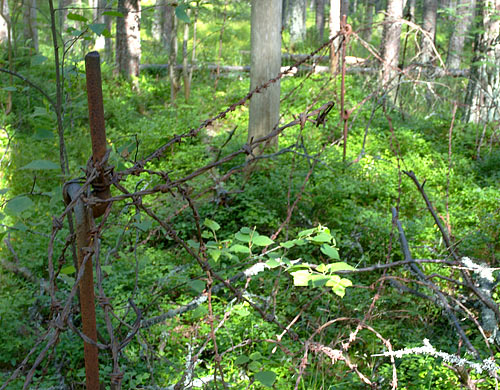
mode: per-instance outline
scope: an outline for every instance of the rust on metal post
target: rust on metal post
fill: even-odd
[[[99,169],[101,174],[93,184],[93,194],[100,199],[107,199],[111,196],[109,182],[104,174],[105,166],[100,166],[106,156],[107,148],[104,115],[101,74],[100,61],[100,57],[97,51],[89,52],[85,57],[86,79],[88,102],[89,118],[92,146],[92,159],[93,165]],[[107,206],[106,202],[93,206],[93,213],[94,217],[102,216]]]
[[[82,322],[82,330],[84,334],[92,340],[97,341],[96,319],[93,276],[93,263],[91,257],[86,262],[83,276],[79,283],[80,295],[80,303]],[[78,265],[81,266],[86,256],[92,256],[87,252],[87,248],[91,247],[89,211],[81,198],[77,200],[73,209],[76,222],[76,234]],[[84,342],[84,354],[86,377],[86,386],[87,390],[99,390],[99,376],[98,349],[96,345],[91,344]],[[65,184],[63,191],[65,200],[68,203],[77,196],[81,188],[80,184],[76,182],[69,182]]]

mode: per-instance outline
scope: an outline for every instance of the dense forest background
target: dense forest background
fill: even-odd
[[[0,389],[409,389],[498,389],[500,349],[500,297],[497,291],[500,249],[500,0],[211,0],[46,0],[0,0]],[[104,111],[99,120],[99,87],[87,82],[99,61]],[[105,122],[106,137],[97,142],[90,135],[102,130]],[[95,303],[95,319],[87,312]]]

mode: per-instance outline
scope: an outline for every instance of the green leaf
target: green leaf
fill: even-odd
[[[262,364],[258,361],[253,361],[248,365],[248,369],[251,371],[255,372],[259,370],[262,366]]]
[[[60,168],[58,164],[52,162],[47,160],[35,160],[20,168],[22,170],[28,170],[26,169],[35,170],[47,170],[58,169]]]
[[[310,279],[310,272],[307,270],[300,270],[298,271],[290,273],[293,277],[294,281],[293,281],[295,286],[308,286],[308,283]]]
[[[69,266],[64,267],[60,270],[60,274],[62,274],[67,275],[75,273],[76,271],[75,267],[73,265],[69,265]]]
[[[257,351],[250,354],[250,359],[255,360],[253,361],[262,359],[262,354],[259,352]]]
[[[76,21],[87,22],[88,20],[87,18],[81,15],[73,13],[68,13],[67,15],[67,19]]]
[[[200,245],[199,243],[195,241],[190,239],[190,240],[187,241],[187,244],[191,247],[195,249],[199,249]]]
[[[51,131],[47,129],[39,128],[41,129],[37,129],[33,135],[33,138],[36,140],[45,140],[54,138],[54,133]]]
[[[246,234],[250,234],[254,231],[253,230],[247,227],[242,227],[240,230],[241,233]]]
[[[102,271],[106,274],[109,275],[112,273],[112,266],[110,265],[105,265],[101,266]]]
[[[204,291],[205,287],[205,282],[204,282],[200,280],[192,280],[187,282],[191,289],[193,289],[196,293],[200,294]]]
[[[13,86],[7,86],[9,87],[4,87],[1,89],[9,92],[17,92],[17,88]]]
[[[235,234],[235,238],[240,241],[247,243],[251,242],[250,241],[250,235],[244,234],[240,232],[238,232]]]
[[[175,13],[178,19],[179,19],[185,23],[190,23],[190,19],[186,11],[188,8],[188,4],[179,4],[175,9]]]
[[[46,56],[39,54],[37,54],[31,58],[31,65],[33,65],[34,66],[43,64],[48,58]]]
[[[310,240],[317,243],[331,242],[332,238],[333,237],[329,234],[325,232],[321,232]]]
[[[4,188],[0,189],[0,195],[6,194],[9,190],[9,188]]]
[[[327,265],[326,267],[329,272],[334,272],[338,271],[347,270],[351,271],[355,269],[355,268],[348,264],[344,262],[335,262],[337,263],[332,263]]]
[[[103,23],[96,23],[94,24],[90,24],[89,27],[91,31],[92,31],[99,36],[103,34],[104,30],[106,29],[106,25]]]
[[[288,249],[289,249],[295,246],[296,245],[295,241],[297,240],[289,240],[291,241],[282,242],[280,245],[285,248]]]
[[[322,253],[323,253],[329,257],[334,260],[340,260],[339,254],[337,249],[327,244],[323,244],[320,249]]]
[[[300,238],[304,237],[309,236],[317,230],[317,228],[313,228],[309,229],[302,231],[298,233],[298,237]]]
[[[281,264],[281,262],[275,259],[268,259],[265,264],[270,268],[272,269],[280,266]]]
[[[255,238],[255,235],[252,239],[252,243],[257,246],[266,246],[270,245],[274,243],[275,242],[266,236],[258,235]]]
[[[33,117],[44,116],[48,116],[48,114],[47,110],[43,107],[36,107],[35,106],[34,111],[31,115]]]
[[[125,16],[121,13],[117,11],[106,11],[101,14],[104,15],[116,17],[123,17]]]
[[[246,363],[249,362],[250,359],[245,355],[240,355],[235,361],[234,363],[237,365],[241,365]]]
[[[210,249],[209,248],[208,253],[212,258],[216,263],[219,259],[221,255],[222,251],[218,249]]]
[[[145,232],[149,231],[153,224],[151,220],[148,219],[143,221],[133,223],[132,225],[144,232]]]
[[[241,253],[248,254],[250,253],[250,249],[247,247],[239,244],[235,244],[229,248],[230,251],[236,253]]]
[[[272,387],[276,379],[276,375],[274,372],[270,371],[263,371],[259,372],[254,375],[255,379],[267,387]]]
[[[204,222],[204,225],[210,229],[214,231],[216,231],[220,229],[220,225],[216,222],[207,218],[206,218]]]
[[[29,197],[25,196],[20,196],[10,200],[5,207],[5,211],[7,214],[16,216],[21,214],[24,211],[30,208],[33,204],[33,203]]]
[[[110,32],[106,27],[102,32],[102,35],[107,38],[112,38],[112,34]]]

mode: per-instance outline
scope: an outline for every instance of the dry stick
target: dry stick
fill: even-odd
[[[342,34],[344,38],[342,45],[342,60],[341,95],[341,117],[343,121],[343,136],[344,140],[343,145],[343,163],[345,164],[346,160],[347,146],[348,126],[348,122],[350,115],[352,111],[345,109],[345,87],[346,65],[346,50],[352,30],[352,26],[346,23],[346,16],[344,15],[342,20],[341,27]]]
[[[425,183],[421,185],[415,175],[413,171],[403,171],[406,175],[412,179],[425,201],[428,209],[440,231],[446,246],[446,248],[453,258],[460,263],[460,259],[458,255],[455,251],[450,239],[447,234],[442,224],[423,187]],[[482,302],[495,313],[497,320],[500,320],[500,312],[497,304],[489,298],[483,295],[476,286],[467,270],[462,269],[461,274],[466,282],[467,285]]]
[[[417,276],[421,281],[426,282],[427,286],[435,292],[439,299],[448,317],[452,323],[469,350],[478,358],[480,357],[479,353],[474,347],[460,325],[458,320],[452,310],[446,298],[436,285],[430,281],[426,280],[426,276],[420,269],[417,264],[413,262],[406,237],[400,221],[397,217],[397,212],[395,208],[392,208],[393,221],[395,220],[398,229],[401,248],[405,259],[410,261],[410,269],[417,274]]]

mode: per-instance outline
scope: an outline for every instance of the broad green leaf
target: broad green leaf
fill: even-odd
[[[251,371],[255,372],[260,370],[262,366],[262,364],[258,361],[253,360],[248,366],[248,369]]]
[[[344,262],[337,262],[335,263],[328,264],[326,267],[329,272],[334,272],[344,270],[354,270],[355,268],[348,264]]]
[[[6,194],[9,190],[9,188],[4,188],[0,189],[0,195]]]
[[[331,242],[332,238],[333,237],[329,234],[325,232],[320,232],[319,234],[311,238],[313,239],[310,239],[314,242],[318,243],[322,243]]]
[[[93,23],[95,24],[90,24],[89,27],[93,32],[99,36],[103,34],[103,32],[106,28],[106,25],[103,23]]]
[[[17,221],[12,227],[12,229],[17,230],[24,232],[26,232],[28,231],[28,227],[26,225],[19,221]]]
[[[43,64],[48,58],[46,56],[39,54],[37,54],[31,58],[31,65],[33,65],[34,66]]]
[[[213,261],[217,262],[219,259],[221,255],[222,251],[218,249],[209,249],[208,252],[209,256],[210,255],[213,260]]]
[[[257,351],[250,354],[250,359],[254,360],[258,360],[262,359],[262,354],[259,352]]]
[[[320,249],[322,253],[323,253],[329,257],[334,260],[340,260],[339,254],[337,249],[327,244],[323,244]]]
[[[68,13],[67,15],[67,19],[76,21],[87,22],[88,20],[87,18],[81,15],[73,13]]]
[[[240,230],[241,233],[246,234],[250,234],[254,231],[253,230],[247,227],[242,227]]]
[[[17,88],[13,86],[7,86],[9,87],[4,87],[1,89],[9,92],[17,92]]]
[[[45,170],[60,169],[59,165],[53,162],[46,160],[35,160],[20,168],[22,170],[28,170],[26,169],[35,170]]]
[[[268,259],[265,264],[270,268],[272,269],[280,266],[281,264],[281,262],[276,259]]]
[[[77,271],[73,265],[69,265],[69,266],[64,267],[60,270],[60,274],[63,274],[67,275],[72,274]]]
[[[309,229],[302,231],[298,233],[298,237],[300,238],[308,236],[315,232],[318,229],[314,228],[310,228],[312,229]]]
[[[110,32],[106,27],[102,32],[102,35],[107,38],[112,38],[112,34]]]
[[[326,265],[322,263],[323,264],[321,264],[316,267],[316,271],[323,273],[327,270],[327,266]]]
[[[245,307],[242,305],[241,305],[235,309],[234,312],[236,314],[242,317],[245,317],[251,314],[249,310]]]
[[[121,13],[117,11],[106,11],[101,14],[104,15],[116,17],[123,17],[125,16]]]
[[[293,272],[291,274],[293,277],[294,281],[293,281],[295,286],[307,286],[311,276],[308,270],[301,270]]]
[[[266,236],[258,235],[252,238],[252,243],[257,246],[266,246],[270,245],[274,243],[275,242]]]
[[[109,275],[112,273],[112,266],[110,265],[105,265],[101,266],[102,271],[106,274]]]
[[[250,253],[250,249],[247,247],[239,244],[235,244],[229,248],[230,251],[236,253],[241,253],[248,254]]]
[[[323,275],[319,275],[311,274],[310,277],[310,281],[312,282],[312,286],[315,287],[320,287],[324,286],[329,282],[330,278],[327,276]]]
[[[295,241],[297,240],[289,240],[291,241],[282,242],[280,245],[285,248],[288,249],[289,249],[296,245]]]
[[[254,375],[255,379],[265,386],[268,387],[272,387],[276,379],[276,375],[274,372],[270,371],[262,371],[260,372],[259,372]]]
[[[251,242],[250,241],[250,235],[244,234],[240,232],[238,232],[235,234],[235,238],[240,241],[247,243]]]
[[[204,225],[210,229],[214,231],[216,231],[220,229],[220,225],[216,222],[207,218],[206,218],[204,222]]]
[[[214,238],[214,236],[213,232],[209,231],[203,231],[201,235],[203,239],[204,238],[206,239],[213,238]]]
[[[201,294],[205,288],[205,282],[204,282],[200,280],[190,280],[192,281],[188,281],[188,285],[189,285],[191,289],[193,289],[196,293]]]
[[[190,240],[187,241],[187,244],[191,247],[195,249],[199,249],[200,245],[199,243],[195,241],[190,239]]]
[[[245,355],[240,355],[235,361],[234,363],[237,365],[241,365],[246,363],[250,361],[249,357]]]
[[[47,129],[39,128],[41,129],[37,129],[33,135],[33,138],[36,140],[45,140],[54,138],[54,133],[51,131]]]
[[[175,13],[178,19],[179,19],[185,23],[190,23],[190,19],[186,11],[188,7],[188,4],[179,4],[175,9]]]
[[[30,208],[33,204],[33,203],[29,197],[25,196],[20,196],[10,200],[6,205],[5,208],[5,212],[10,215],[15,215],[15,216],[19,215],[24,211]]]

